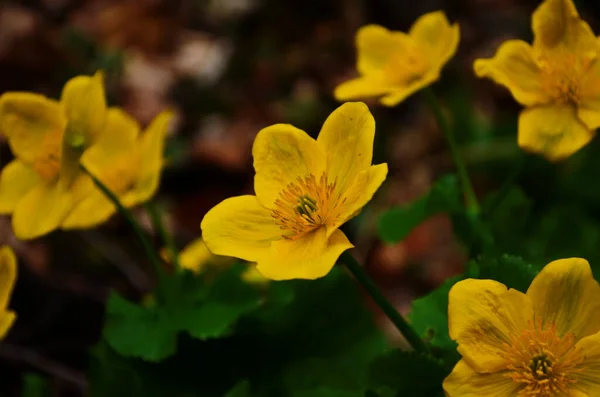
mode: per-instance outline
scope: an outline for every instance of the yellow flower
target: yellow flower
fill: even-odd
[[[387,164],[371,166],[375,126],[375,121],[364,103],[346,103],[334,111],[325,122],[317,139],[313,139],[303,131],[287,124],[278,124],[265,128],[258,133],[253,146],[254,167],[256,172],[254,183],[256,196],[248,195],[226,199],[208,212],[201,223],[203,239],[213,254],[237,257],[257,264],[258,270],[267,278],[277,280],[300,278],[315,279],[327,274],[343,251],[353,247],[339,227],[354,216],[368,203],[387,175]]]
[[[467,279],[456,284],[450,291],[448,313],[450,337],[457,341],[462,358],[444,382],[444,388],[448,397],[535,397],[568,396],[588,397],[600,395],[600,299],[600,286],[594,279],[588,262],[580,257],[554,261],[547,265],[533,281],[525,295],[496,281]]]
[[[179,261],[182,268],[187,269],[198,274],[203,272],[207,266],[212,265],[220,267],[230,267],[235,261],[233,258],[224,256],[215,255],[208,249],[202,237],[193,241],[180,252],[179,257]],[[256,284],[260,285],[265,284],[268,280],[261,275],[256,269],[256,263],[250,263],[247,268],[242,274],[242,279],[249,284]],[[172,262],[171,257],[166,247],[161,250],[161,257],[167,262]]]
[[[118,108],[109,108],[107,114],[104,129],[96,143],[81,156],[81,163],[97,178],[116,194],[125,207],[131,207],[146,201],[154,195],[158,187],[163,163],[164,145],[172,115],[169,111],[162,112],[151,123],[144,134],[140,135],[140,126],[135,120]],[[62,229],[83,228],[92,227],[105,221],[117,210],[112,203],[100,190],[94,187],[91,193],[75,205],[62,224]]]
[[[4,338],[7,333],[16,319],[16,313],[7,309],[8,304],[16,281],[17,273],[17,264],[15,254],[9,246],[2,246],[0,249],[0,340]]]
[[[415,22],[408,33],[392,31],[377,25],[368,25],[361,28],[356,35],[357,59],[357,67],[360,77],[343,83],[336,88],[334,94],[337,100],[342,101],[370,97],[382,97],[380,101],[385,106],[395,106],[412,94],[438,80],[442,68],[455,53],[459,42],[459,28],[457,24],[450,25],[442,10],[423,15]]]
[[[589,142],[600,125],[600,82],[599,43],[587,23],[581,20],[571,0],[545,0],[532,15],[532,27],[535,38],[532,46],[520,40],[510,40],[503,43],[493,58],[476,60],[473,66],[478,77],[488,77],[509,89],[516,100],[527,108],[520,113],[518,131],[518,144],[524,150],[540,154],[554,162],[569,157]]]
[[[72,209],[72,205],[86,195],[91,188],[91,181],[79,169],[79,159],[83,152],[97,140],[104,126],[106,110],[102,73],[97,73],[93,76],[78,76],[68,81],[63,90],[60,101],[56,101],[37,94],[21,92],[7,92],[0,97],[0,129],[5,135],[16,159],[7,165],[0,176],[0,213],[13,215],[12,224],[16,236],[21,239],[35,238],[56,229]]]

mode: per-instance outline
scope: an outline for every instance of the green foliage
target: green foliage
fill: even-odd
[[[22,383],[22,388],[21,397],[48,397],[52,395],[51,390],[49,386],[48,379],[37,374],[33,373],[28,373],[23,376]]]
[[[461,190],[457,179],[455,175],[446,175],[438,180],[427,194],[409,204],[393,208],[385,212],[379,220],[379,234],[382,240],[388,243],[395,243],[402,240],[417,226],[432,216],[439,213],[453,213],[461,210]]]
[[[392,350],[372,361],[369,370],[369,386],[381,394],[406,397],[435,397],[443,393],[442,388],[442,381],[451,371],[439,360],[414,352],[409,352],[401,350]]]
[[[178,332],[186,331],[193,337],[203,340],[225,336],[241,316],[255,309],[259,303],[259,294],[255,289],[240,280],[241,266],[236,266],[220,275],[209,285],[200,277],[196,277],[188,272],[178,273],[169,280],[171,293],[166,301],[144,306],[131,303],[115,293],[111,294],[107,303],[107,315],[104,335],[107,341],[116,351],[125,356],[139,357],[151,361],[160,361],[176,352]]]

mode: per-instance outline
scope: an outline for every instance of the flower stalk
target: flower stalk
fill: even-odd
[[[347,267],[356,279],[365,289],[374,301],[392,322],[415,351],[422,353],[428,353],[430,349],[406,320],[396,309],[382,293],[376,284],[368,275],[360,264],[356,260],[349,251],[345,251],[340,257],[341,262]]]
[[[152,220],[155,230],[158,232],[167,248],[172,262],[177,270],[178,271],[182,270],[179,257],[179,252],[175,244],[174,240],[172,236],[167,230],[165,226],[160,212],[156,206],[149,202],[145,204],[145,208]]]

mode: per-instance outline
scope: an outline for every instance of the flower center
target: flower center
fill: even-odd
[[[505,347],[509,358],[505,375],[521,386],[518,397],[548,397],[566,394],[570,385],[576,382],[573,375],[584,370],[580,365],[584,359],[579,349],[575,347],[576,340],[574,334],[558,335],[554,324],[545,327],[540,319],[534,325],[533,321],[530,327],[511,339],[511,343]]]
[[[569,52],[560,52],[562,53],[547,57],[541,58],[538,62],[541,72],[541,77],[542,89],[555,101],[562,104],[570,103],[576,105],[580,103],[582,98],[582,92],[585,87],[587,79],[590,69],[594,62],[594,58],[590,57],[582,57]]]
[[[324,173],[318,180],[313,174],[303,177],[298,177],[295,182],[288,184],[284,190],[279,194],[279,198],[274,203],[275,208],[271,214],[282,231],[282,237],[289,239],[297,239],[336,219],[340,216],[338,208],[344,202],[335,191],[335,181],[330,183]]]
[[[421,77],[426,73],[429,68],[429,62],[423,53],[415,45],[410,45],[403,49],[403,51],[396,53],[389,58],[383,69],[384,78],[393,84],[408,84]]]

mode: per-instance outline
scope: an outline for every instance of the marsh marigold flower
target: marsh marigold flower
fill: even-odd
[[[459,282],[450,290],[448,314],[450,337],[458,342],[458,351],[463,357],[443,383],[448,397],[549,397],[570,396],[593,397],[600,395],[600,286],[594,279],[588,262],[580,257],[554,261],[547,265],[534,280],[525,294],[492,280],[467,279]]]
[[[408,33],[392,31],[378,25],[368,25],[361,28],[356,36],[358,78],[343,83],[335,89],[334,96],[341,101],[371,97],[381,97],[380,103],[387,106],[395,106],[414,93],[439,79],[441,69],[455,53],[459,42],[459,28],[457,24],[450,25],[442,10],[423,15],[413,24]]]
[[[16,280],[17,274],[17,264],[15,255],[11,248],[7,246],[2,246],[0,249],[0,340],[4,338],[7,333],[16,319],[16,313],[7,309]]]
[[[588,24],[581,20],[572,0],[545,0],[532,15],[532,27],[535,38],[532,46],[520,40],[510,40],[503,43],[493,58],[476,60],[473,66],[478,77],[488,77],[509,89],[515,100],[527,108],[520,113],[518,127],[518,144],[524,150],[540,154],[553,162],[569,157],[589,142],[600,125],[600,79],[599,44]]]
[[[92,174],[118,196],[123,206],[130,207],[143,203],[154,195],[158,187],[163,164],[164,145],[172,115],[169,111],[162,112],[150,124],[144,133],[140,135],[140,127],[137,121],[118,108],[110,108],[107,112],[106,120],[102,133],[95,144],[82,155],[80,161]],[[91,227],[103,222],[115,212],[116,208],[103,192],[94,187],[91,193],[75,205],[61,225],[65,229]]]
[[[354,216],[368,203],[387,175],[387,164],[371,165],[375,127],[375,121],[364,103],[346,103],[334,111],[326,120],[317,139],[313,139],[303,131],[287,124],[278,124],[265,128],[258,133],[253,145],[255,175],[254,186],[256,196],[248,195],[226,199],[208,212],[201,223],[203,239],[213,254],[237,257],[257,264],[257,269],[267,278],[277,280],[300,278],[315,279],[327,274],[343,251],[353,247],[339,227]]]
[[[16,159],[7,165],[0,175],[0,213],[13,215],[12,222],[15,235],[22,240],[40,236],[57,228],[65,218],[74,205],[92,189],[91,181],[79,168],[79,158],[99,137],[103,129],[106,116],[106,107],[102,74],[97,72],[94,76],[78,76],[66,82],[59,102],[37,94],[22,92],[7,92],[0,97],[0,131],[7,137],[9,145]]]

